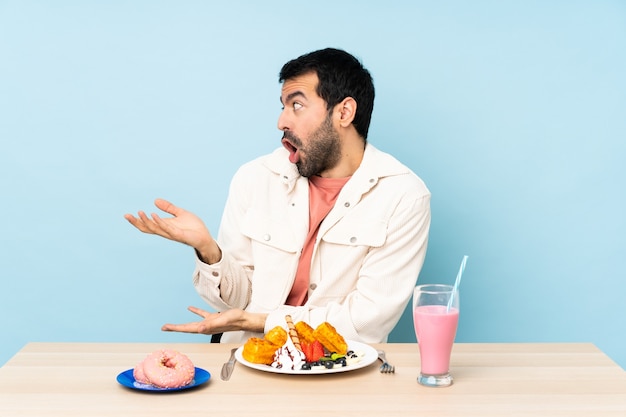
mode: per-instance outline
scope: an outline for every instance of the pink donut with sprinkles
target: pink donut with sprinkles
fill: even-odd
[[[150,384],[156,387],[163,388],[177,388],[185,386],[189,384],[193,381],[195,374],[195,368],[191,360],[185,355],[177,351],[169,349],[162,349],[154,352],[150,354],[139,364],[134,368],[133,375],[137,382]]]
[[[136,381],[142,384],[150,384],[149,380],[148,380],[143,371],[143,361],[136,366],[135,367],[133,371],[133,376],[135,380]]]

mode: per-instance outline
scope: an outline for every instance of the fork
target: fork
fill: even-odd
[[[388,363],[386,358],[385,353],[382,349],[377,351],[378,355],[378,359],[382,362],[382,364],[379,369],[381,373],[394,373],[395,371],[395,367],[389,363]]]

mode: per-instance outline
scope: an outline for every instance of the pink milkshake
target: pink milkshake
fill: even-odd
[[[414,311],[414,322],[415,330],[420,352],[421,362],[421,373],[429,375],[442,375],[448,373],[450,360],[451,352],[457,329],[459,316],[459,310],[455,308],[451,308],[446,313],[447,307],[443,305],[426,305],[418,306]]]

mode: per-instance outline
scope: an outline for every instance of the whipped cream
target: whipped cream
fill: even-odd
[[[357,351],[357,352],[352,351],[350,354],[346,355],[346,365],[349,366],[358,363],[362,360],[365,355],[365,352],[361,351]]]
[[[291,339],[288,336],[286,343],[275,352],[274,356],[274,360],[271,366],[278,369],[283,369],[300,370],[305,362],[306,362],[304,354],[296,348]]]

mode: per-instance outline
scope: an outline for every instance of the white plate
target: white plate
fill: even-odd
[[[347,341],[348,346],[348,350],[352,350],[356,353],[362,353],[363,355],[362,359],[358,362],[344,367],[335,367],[331,369],[321,368],[317,368],[309,370],[296,370],[275,368],[268,365],[252,363],[244,359],[242,355],[243,346],[239,347],[235,353],[235,357],[237,361],[246,366],[255,369],[271,373],[290,374],[302,374],[306,375],[313,374],[327,374],[351,371],[368,366],[377,360],[378,356],[377,351],[369,345],[354,341]]]

